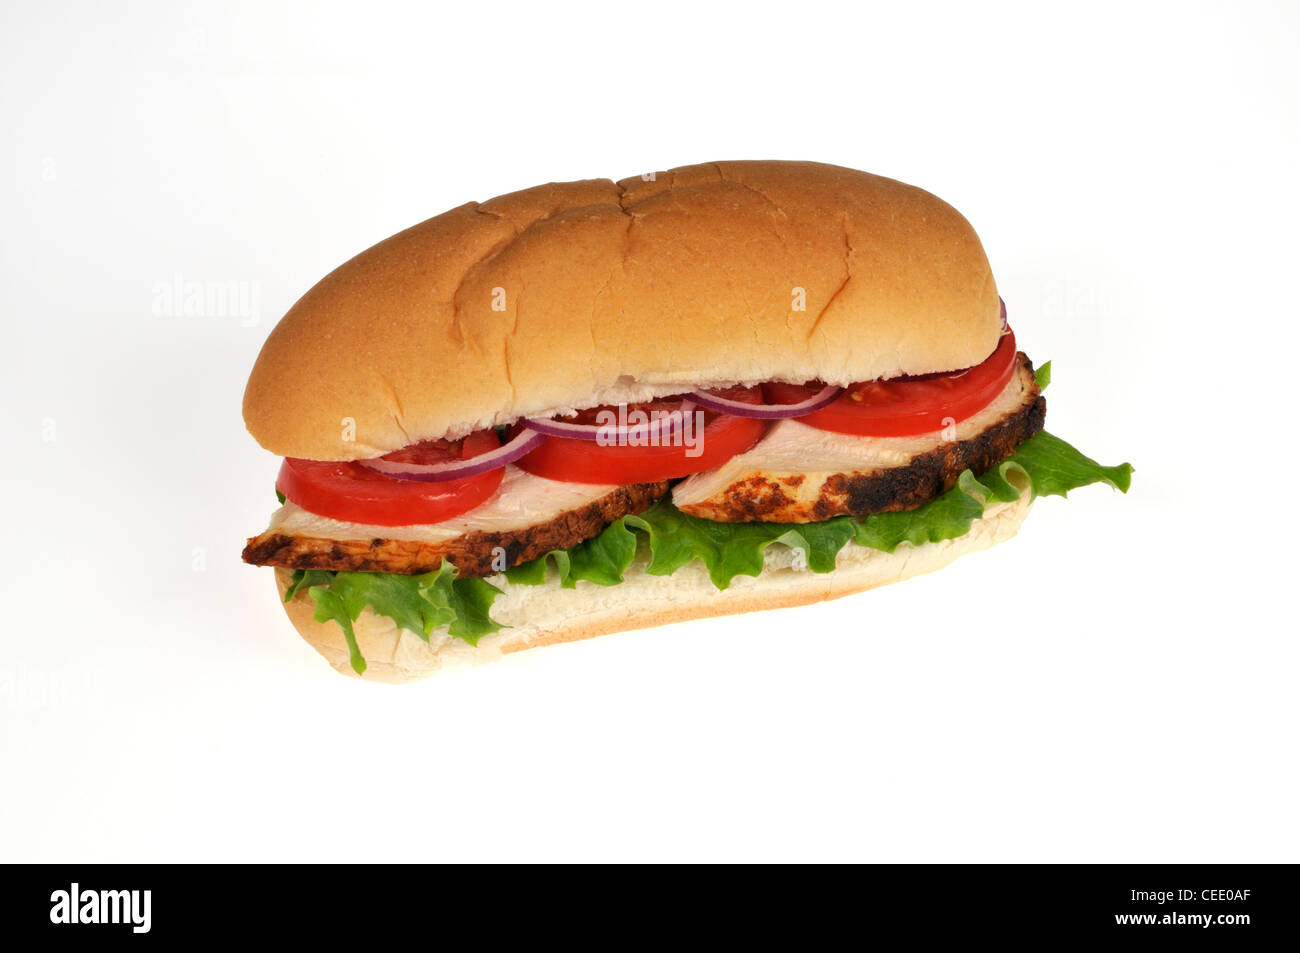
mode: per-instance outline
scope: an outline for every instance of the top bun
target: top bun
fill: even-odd
[[[1000,331],[999,298],[985,253],[971,225],[954,208],[919,188],[847,168],[808,162],[744,161],[697,165],[625,179],[555,183],[461,206],[394,235],[337,268],[304,295],[273,330],[258,357],[244,396],[244,419],[255,439],[278,455],[335,461],[375,457],[419,440],[460,435],[483,427],[709,386],[777,380],[836,384],[957,369],[979,363],[996,348]]]

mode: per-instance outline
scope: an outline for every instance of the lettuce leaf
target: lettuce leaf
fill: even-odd
[[[853,534],[853,527],[846,517],[818,523],[802,524],[758,523],[726,524],[686,515],[665,500],[641,514],[624,518],[627,524],[646,533],[651,557],[647,570],[651,575],[668,575],[697,558],[702,560],[715,587],[725,590],[737,575],[758,576],[763,567],[764,550],[777,541],[802,552],[802,561],[815,572],[826,572],[834,567],[835,556]]]
[[[1070,490],[1101,481],[1127,493],[1133,468],[1127,463],[1105,468],[1055,436],[1042,431],[1016,449],[1016,453],[980,477],[966,470],[953,489],[917,509],[803,524],[761,523],[720,523],[684,514],[665,499],[642,513],[621,518],[596,537],[567,550],[556,550],[505,573],[511,583],[537,585],[546,581],[548,561],[555,567],[561,585],[571,588],[580,580],[606,586],[621,582],[636,553],[635,529],[645,535],[650,558],[647,573],[666,576],[698,558],[717,588],[726,589],[737,575],[757,576],[762,570],[764,550],[775,542],[801,550],[808,569],[818,573],[832,571],[837,554],[850,539],[861,545],[891,553],[903,542],[916,545],[964,536],[989,502],[1018,500],[1021,491],[1007,476],[1016,472],[1028,486],[1032,497],[1065,494]]]
[[[853,535],[853,526],[847,517],[811,524],[748,523],[726,524],[689,516],[664,499],[639,515],[629,515],[608,526],[599,536],[566,550],[554,550],[530,562],[507,570],[506,577],[513,584],[538,585],[546,582],[548,561],[554,565],[561,586],[572,589],[581,580],[605,586],[618,584],[635,557],[638,549],[637,530],[645,535],[650,556],[647,572],[653,575],[669,575],[699,557],[703,561],[716,588],[725,589],[737,575],[757,576],[763,570],[763,551],[775,541],[800,550],[805,565],[820,573],[834,568],[836,554]]]
[[[450,635],[475,645],[481,637],[504,627],[490,619],[491,604],[501,590],[480,578],[457,578],[454,565],[445,559],[437,570],[417,576],[384,573],[308,570],[296,570],[284,597],[287,602],[305,588],[315,604],[314,618],[318,622],[336,621],[342,629],[349,649],[351,666],[359,675],[365,671],[366,663],[360,651],[352,625],[367,606],[377,613],[389,617],[400,627],[416,634],[427,641],[434,628],[445,625]]]
[[[914,546],[955,538],[966,534],[975,520],[981,517],[984,511],[984,492],[976,496],[974,476],[966,470],[960,477],[956,487],[919,508],[908,511],[875,514],[855,519],[856,528],[854,541],[860,545],[891,553],[902,543],[906,542]]]
[[[833,571],[838,553],[849,542],[892,553],[904,542],[915,546],[964,536],[990,503],[1015,501],[1026,486],[1032,497],[1060,495],[1089,484],[1104,483],[1127,493],[1133,468],[1128,463],[1105,467],[1051,434],[1041,431],[996,467],[979,476],[965,470],[955,488],[914,510],[799,524],[767,523],[720,523],[685,514],[664,499],[640,514],[622,517],[593,538],[568,549],[553,551],[504,573],[509,584],[544,585],[553,569],[561,587],[574,588],[579,580],[609,587],[620,583],[642,546],[648,555],[647,573],[666,576],[699,559],[716,588],[725,590],[738,575],[759,576],[767,547],[777,544],[796,550],[796,560],[814,573]],[[439,570],[419,576],[356,572],[296,571],[285,601],[305,587],[314,601],[316,621],[336,620],[345,633],[354,671],[366,670],[351,626],[366,606],[427,640],[435,627],[446,625],[450,635],[476,645],[480,637],[503,628],[489,617],[493,600],[503,591],[481,579],[458,579],[453,565],[445,560]],[[1040,388],[1050,380],[1050,364],[1039,368]]]

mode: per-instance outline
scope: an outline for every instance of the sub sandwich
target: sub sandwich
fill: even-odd
[[[1013,537],[1035,498],[1099,482],[1127,491],[1131,466],[1102,466],[1044,430],[1049,364],[1036,367],[1018,345],[979,238],[958,211],[921,189],[860,171],[809,162],[748,161],[697,165],[625,179],[549,184],[452,209],[383,241],[334,270],[304,295],[272,331],[253,368],[242,405],[247,429],[264,448],[283,458],[275,490],[282,505],[242,552],[246,563],[273,567],[282,604],[301,635],[341,673],[388,681],[420,679],[447,664],[674,621],[811,603],[906,579]]]

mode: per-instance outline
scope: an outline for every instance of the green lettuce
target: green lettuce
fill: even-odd
[[[952,490],[913,510],[798,524],[770,523],[720,523],[682,513],[665,498],[639,514],[621,517],[597,536],[568,549],[556,550],[506,571],[505,580],[514,585],[543,585],[553,572],[561,587],[573,588],[580,580],[605,587],[620,584],[640,549],[648,554],[647,573],[667,576],[698,559],[717,589],[726,589],[737,576],[759,576],[767,547],[778,544],[797,550],[805,568],[821,574],[834,569],[837,555],[848,542],[891,553],[903,542],[916,546],[964,536],[992,502],[1013,502],[1027,489],[1032,498],[1059,494],[1100,482],[1127,493],[1133,469],[1128,463],[1105,467],[1055,436],[1041,431],[993,469],[977,476],[967,469]],[[296,571],[285,600],[305,588],[314,601],[316,621],[337,621],[345,633],[354,671],[366,670],[351,625],[367,606],[427,640],[434,628],[445,625],[450,635],[475,645],[480,637],[503,627],[490,618],[491,603],[503,591],[482,579],[456,578],[454,566],[445,560],[439,570],[419,576],[356,572]],[[1040,387],[1050,380],[1049,363],[1038,370]]]
[[[698,558],[717,588],[726,589],[737,575],[756,576],[762,571],[765,549],[776,543],[801,550],[808,569],[819,573],[833,570],[836,557],[847,541],[891,553],[904,541],[914,546],[964,536],[992,501],[1012,502],[1022,493],[1010,476],[1018,475],[1033,497],[1066,494],[1070,490],[1101,481],[1127,493],[1133,468],[1128,464],[1104,467],[1055,436],[1042,431],[1016,449],[1016,453],[979,477],[965,470],[952,490],[913,510],[856,517],[839,517],[816,523],[721,523],[685,514],[664,499],[642,513],[621,518],[596,537],[567,550],[556,550],[505,572],[510,583],[536,585],[546,581],[549,562],[562,586],[572,588],[580,580],[606,586],[621,582],[637,551],[637,533],[644,535],[650,559],[646,571],[653,575],[668,575]]]
[[[503,628],[490,618],[491,604],[501,590],[480,578],[457,578],[454,565],[445,559],[437,570],[420,575],[405,575],[385,573],[309,570],[296,570],[284,598],[286,603],[304,588],[315,603],[314,619],[318,622],[336,621],[342,629],[349,649],[351,667],[360,675],[367,666],[356,640],[353,624],[367,606],[428,642],[433,629],[446,625],[450,635],[475,645],[482,636]]]

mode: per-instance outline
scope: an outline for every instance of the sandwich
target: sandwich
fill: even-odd
[[[262,447],[283,458],[275,486],[281,506],[242,552],[245,562],[273,568],[281,603],[300,634],[340,672],[369,679],[408,682],[455,663],[680,620],[807,604],[906,579],[1013,537],[1035,499],[1099,482],[1127,492],[1131,466],[1103,466],[1044,430],[1049,364],[1035,366],[1018,345],[980,240],[958,211],[921,189],[861,171],[810,162],[747,161],[696,165],[624,179],[553,183],[461,206],[400,232],[343,264],[308,291],[272,330],[252,370],[242,404],[246,426]]]

